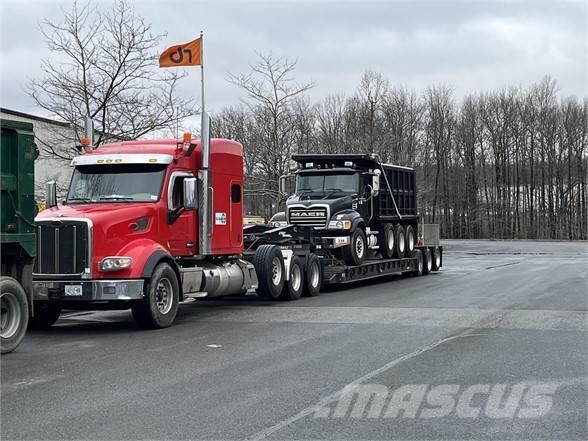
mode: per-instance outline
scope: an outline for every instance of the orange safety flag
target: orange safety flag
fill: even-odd
[[[165,50],[161,55],[159,59],[159,68],[171,67],[192,66],[201,65],[201,37],[188,43],[172,46]]]

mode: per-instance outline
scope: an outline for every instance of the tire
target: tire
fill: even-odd
[[[404,258],[406,250],[406,240],[405,231],[402,225],[397,224],[395,228],[396,239],[395,254],[396,258]]]
[[[363,230],[358,226],[353,233],[351,237],[350,245],[342,248],[342,253],[344,262],[348,265],[353,266],[357,266],[362,264],[365,259],[367,252],[367,245],[366,236]]]
[[[408,225],[405,230],[406,244],[406,255],[408,256],[412,256],[414,252],[416,241],[416,237],[414,228],[410,225]]]
[[[393,225],[389,224],[382,224],[382,230],[378,236],[378,244],[380,252],[385,259],[393,258],[396,244],[396,239],[394,230]]]
[[[0,277],[0,301],[1,315],[0,338],[0,350],[2,354],[8,353],[14,351],[21,342],[25,335],[27,329],[29,317],[29,309],[27,297],[25,291],[18,281],[10,277]]]
[[[428,248],[424,248],[423,251],[423,272],[422,270],[423,275],[427,275],[428,274],[432,271],[432,267],[433,261],[430,249]]]
[[[423,274],[423,267],[424,269],[423,260],[423,255],[421,251],[422,250],[416,250],[414,256],[416,258],[417,262],[417,267],[415,271],[413,273],[414,276],[422,276]]]
[[[150,279],[144,288],[144,299],[137,302],[132,306],[132,315],[138,325],[143,328],[148,329],[159,329],[166,328],[172,325],[176,317],[179,305],[179,283],[175,272],[169,264],[165,263],[161,263],[156,266]]]
[[[314,254],[310,254],[307,260],[307,264],[305,268],[305,288],[302,295],[306,297],[311,297],[318,296],[322,288],[323,280],[323,271],[321,261],[318,256]]]
[[[62,304],[59,302],[35,301],[34,306],[33,315],[30,320],[30,327],[37,329],[47,329],[56,323],[62,311]]]
[[[432,271],[439,271],[441,267],[441,251],[439,247],[433,247],[435,248],[431,248],[432,254]]]
[[[281,251],[277,245],[261,245],[256,251],[254,255],[253,262],[256,272],[258,280],[258,287],[257,292],[259,296],[276,300],[281,297],[285,282],[285,269],[283,257]]]
[[[296,256],[292,256],[290,264],[289,279],[284,285],[282,292],[281,299],[290,301],[299,299],[301,296],[305,288],[304,281],[304,269],[301,260]]]

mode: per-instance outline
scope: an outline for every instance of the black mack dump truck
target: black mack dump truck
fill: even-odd
[[[280,180],[280,190],[286,194],[286,187],[294,187],[287,201],[286,211],[275,214],[267,226],[251,226],[244,229],[245,248],[251,252],[263,244],[277,245],[283,253],[286,278],[293,272],[289,269],[290,256],[294,256],[303,270],[302,278],[308,295],[317,294],[323,284],[335,284],[399,273],[419,275],[439,270],[442,265],[442,249],[439,245],[439,225],[424,225],[419,222],[415,173],[414,169],[382,163],[375,154],[304,154],[291,157],[298,165],[297,169]],[[285,290],[287,299],[290,294]]]

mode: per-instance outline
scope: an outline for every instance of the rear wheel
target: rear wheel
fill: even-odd
[[[320,259],[317,255],[312,254],[308,257],[306,266],[305,277],[305,289],[302,295],[305,296],[310,297],[319,295],[320,291],[322,287],[323,278],[322,267]]]
[[[409,257],[413,254],[415,247],[416,240],[414,228],[412,226],[408,225],[409,226],[406,226],[405,234],[406,238],[406,253]]]
[[[277,299],[281,296],[285,281],[285,272],[283,256],[279,247],[272,245],[261,245],[255,252],[253,260],[254,265],[258,279],[258,286],[257,293],[262,297]]]
[[[433,247],[435,248],[431,248],[432,252],[432,271],[438,271],[441,267],[441,251],[439,247]]]
[[[416,267],[412,274],[415,276],[422,276],[423,274],[423,266],[424,268],[423,261],[423,255],[421,250],[416,250],[414,256],[416,259]]]
[[[153,329],[165,328],[172,325],[176,317],[179,304],[179,283],[175,272],[169,264],[165,263],[160,263],[155,269],[151,278],[144,289],[144,298],[133,305],[132,310],[133,317],[140,327]]]
[[[378,243],[379,249],[381,253],[384,258],[392,258],[394,254],[395,246],[396,242],[394,229],[391,224],[382,224],[382,230],[378,236]]]
[[[289,279],[285,284],[282,293],[281,298],[284,300],[296,300],[300,298],[304,289],[304,271],[300,259],[296,256],[292,256],[290,264]]]
[[[431,252],[429,248],[425,248],[421,251],[423,251],[423,274],[425,275],[429,274],[432,270],[432,268],[433,262]]]
[[[398,224],[395,228],[396,241],[395,254],[397,258],[404,258],[406,250],[406,242],[405,231],[402,225]]]
[[[367,251],[367,247],[366,236],[363,230],[359,226],[353,233],[351,237],[350,245],[342,248],[342,253],[344,262],[348,265],[355,266],[360,265],[364,261]]]
[[[33,315],[30,321],[30,326],[34,328],[41,329],[49,328],[55,323],[56,323],[62,311],[62,304],[58,302],[36,301],[34,305]]]
[[[29,315],[29,311],[27,297],[23,288],[18,281],[10,277],[2,277],[0,280],[0,306],[1,310],[0,333],[0,348],[2,354],[12,352],[20,343],[24,337],[27,329]]]

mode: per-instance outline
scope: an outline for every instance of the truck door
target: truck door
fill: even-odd
[[[167,201],[168,207],[168,216],[167,223],[168,227],[167,242],[170,252],[173,256],[188,255],[193,255],[195,251],[196,213],[194,210],[186,211],[183,207],[183,180],[188,177],[194,177],[190,172],[172,172],[169,183]]]
[[[359,205],[357,210],[366,222],[370,222],[374,214],[374,198],[372,194],[372,185],[371,176],[367,174],[362,174],[360,177],[360,182]]]

